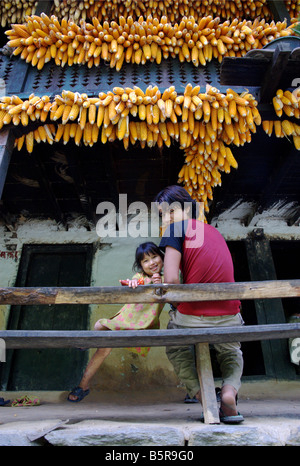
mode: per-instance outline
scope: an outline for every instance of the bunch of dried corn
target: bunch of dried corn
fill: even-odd
[[[1,1],[0,8],[0,21],[1,27],[5,27],[14,23],[22,23],[25,19],[26,16],[35,14],[36,7],[38,3],[38,0],[12,0],[8,1]]]
[[[275,136],[279,138],[287,137],[288,138],[292,136],[294,145],[297,150],[300,150],[300,126],[288,120],[282,120],[284,121],[276,120],[263,120],[262,125],[264,130],[268,136],[272,136],[274,130]]]
[[[203,100],[201,121],[194,120],[194,128],[187,129],[191,136],[191,142],[185,146],[181,146],[185,152],[185,162],[178,176],[178,182],[183,183],[192,198],[204,203],[205,211],[208,211],[208,200],[212,199],[214,186],[221,185],[221,172],[229,173],[232,167],[237,169],[237,163],[229,146],[231,144],[239,146],[251,141],[251,132],[256,133],[256,125],[261,125],[261,118],[257,108],[257,103],[251,94],[246,92],[240,95],[236,94],[231,88],[227,90],[226,96],[218,92],[213,88],[209,88],[207,94],[207,100]],[[216,99],[210,100],[210,96]]]
[[[285,5],[289,13],[291,18],[294,19],[298,18],[300,13],[300,5],[299,0],[284,0]]]
[[[179,180],[193,197],[204,202],[206,211],[208,210],[208,200],[212,198],[212,189],[221,183],[221,172],[229,173],[232,166],[236,169],[237,163],[229,146],[234,145],[239,146],[251,141],[251,133],[256,133],[256,126],[262,123],[255,98],[246,91],[240,95],[229,88],[225,95],[209,85],[203,93],[198,85],[194,87],[189,83],[182,95],[178,95],[173,86],[162,92],[155,86],[149,86],[144,92],[139,87],[129,88],[114,87],[113,92],[100,93],[98,97],[89,97],[85,94],[64,91],[51,102],[48,96],[39,97],[32,95],[24,102],[16,96],[0,98],[0,129],[3,125],[12,124],[26,126],[30,120],[45,123],[44,128],[41,126],[30,134],[16,140],[19,151],[25,142],[27,151],[32,152],[34,141],[62,142],[66,145],[71,137],[77,145],[82,143],[91,146],[98,141],[104,143],[118,139],[123,142],[125,149],[131,144],[140,143],[141,147],[170,146],[175,140],[185,152],[185,162],[179,174]]]
[[[284,91],[280,89],[277,90],[276,94],[272,100],[274,109],[277,115],[277,116],[281,117],[284,113],[288,116],[294,117],[298,119],[300,118],[300,87],[292,92],[288,90]]]
[[[26,23],[22,25],[14,24],[11,30],[5,31],[9,38],[8,45],[14,49],[13,53],[40,69],[53,58],[58,66],[78,64],[85,64],[89,67],[100,65],[101,59],[109,63],[110,67],[120,71],[124,61],[128,63],[144,64],[148,61],[160,63],[162,59],[178,57],[181,62],[192,62],[195,66],[204,65],[214,57],[221,62],[224,56],[242,56],[254,48],[260,48],[276,38],[293,34],[293,30],[286,27],[286,22],[268,23],[264,20],[246,21],[241,22],[237,19],[220,23],[220,18],[204,17],[197,23],[193,17],[183,18],[181,22],[173,25],[164,17],[160,19],[149,17],[145,20],[141,16],[137,22],[130,18],[120,17],[118,23],[114,21],[101,23],[94,17],[91,24],[81,21],[79,25],[64,19],[60,22],[55,16],[48,17],[45,13],[40,16],[26,16]]]
[[[136,19],[140,16],[146,17],[151,16],[159,18],[166,15],[171,23],[180,22],[184,16],[193,16],[197,22],[204,16],[211,15],[218,16],[222,19],[231,19],[235,18],[244,19],[254,19],[258,17],[264,18],[268,20],[272,19],[272,15],[268,7],[267,0],[254,1],[252,0],[195,0],[191,2],[187,0],[128,0],[125,2],[121,0],[95,0],[91,2],[90,0],[71,0],[67,2],[62,2],[59,0],[54,0],[52,13],[60,18],[71,19],[75,21],[82,19],[91,19],[94,17],[101,21],[108,21],[117,20],[120,16],[129,17]],[[300,6],[298,0],[289,0],[285,2],[292,17],[296,17],[299,13]]]
[[[285,113],[288,117],[300,118],[300,87],[292,92],[288,90],[284,91],[282,89],[278,89],[273,99],[273,107],[278,117],[282,117]],[[271,136],[274,130],[275,136],[279,138],[285,137],[289,138],[292,137],[294,145],[297,150],[300,150],[300,126],[290,120],[284,119],[282,120],[265,120],[262,122],[262,126],[267,135]]]

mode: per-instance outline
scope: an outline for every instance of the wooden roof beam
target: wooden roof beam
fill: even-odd
[[[273,54],[272,60],[265,74],[261,85],[260,94],[260,102],[270,102],[272,98],[275,94],[285,70],[291,52],[289,44],[283,43],[279,43],[276,48]]]
[[[36,8],[35,15],[40,16],[41,14],[42,13],[46,13],[44,14],[48,15],[51,13],[51,9],[53,4],[53,0],[38,0],[38,3]]]
[[[288,27],[291,23],[291,20],[290,15],[288,11],[284,2],[285,1],[279,0],[269,0],[268,2],[268,6],[272,13],[275,21],[279,21],[283,22],[285,19],[287,22]]]

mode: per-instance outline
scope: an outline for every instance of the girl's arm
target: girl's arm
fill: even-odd
[[[123,280],[119,280],[120,284],[124,286],[128,286],[134,288],[135,288],[139,285],[140,285],[144,284],[144,280],[142,276],[139,276],[142,274],[136,274],[131,280],[129,279]]]

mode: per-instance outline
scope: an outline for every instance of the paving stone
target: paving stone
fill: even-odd
[[[40,446],[44,444],[43,439],[44,435],[52,429],[56,427],[60,420],[47,420],[43,421],[33,421],[29,422],[23,421],[15,422],[7,423],[9,424],[0,425],[0,446]],[[31,439],[35,438],[35,440]]]
[[[300,427],[299,425],[291,429],[289,435],[287,439],[286,444],[290,446],[300,446]]]
[[[185,442],[184,430],[182,429],[166,425],[155,424],[155,425],[136,423],[137,424],[127,423],[114,423],[102,421],[85,421],[66,426],[62,429],[58,429],[49,433],[45,437],[50,444],[57,446],[129,446],[166,446],[170,445],[177,446],[183,446]]]

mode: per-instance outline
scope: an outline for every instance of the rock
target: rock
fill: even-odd
[[[61,421],[59,420],[50,420],[42,421],[32,421],[29,423],[25,421],[13,422],[6,424],[0,426],[0,446],[39,446],[43,445],[43,440],[41,441],[39,440],[44,438],[44,434],[57,426]]]
[[[210,425],[190,430],[188,445],[191,446],[284,446],[286,443],[286,439],[290,431],[279,426],[270,426],[270,428],[265,426],[227,425]]]
[[[291,446],[300,446],[300,426],[298,425],[290,430],[289,434],[286,441],[286,445]]]
[[[183,446],[185,443],[184,431],[179,428],[175,428],[171,426],[154,424],[156,425],[137,423],[121,423],[95,420],[89,420],[66,426],[62,429],[58,429],[49,433],[45,437],[50,444],[56,446],[151,446],[159,446],[164,445]]]

